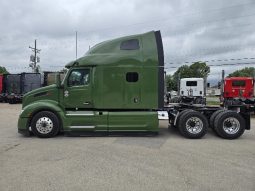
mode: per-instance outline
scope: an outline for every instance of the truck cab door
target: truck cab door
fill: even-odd
[[[94,107],[92,93],[93,89],[92,78],[92,68],[85,67],[87,68],[75,68],[70,71],[67,76],[64,82],[63,91],[62,93],[63,101],[62,105],[65,107],[65,114],[68,125],[70,132],[78,132],[79,134],[82,132],[107,132],[107,128],[108,112],[102,111],[94,111],[93,108]]]
[[[70,109],[75,108],[75,109],[84,108],[93,108],[92,95],[91,73],[91,68],[75,68],[77,69],[72,69],[69,73],[66,80],[65,79],[63,94],[63,104],[66,109]]]

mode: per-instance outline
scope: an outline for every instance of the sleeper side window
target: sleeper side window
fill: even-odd
[[[69,87],[74,86],[78,86],[89,85],[90,77],[90,70],[88,69],[77,69],[73,70],[70,74],[68,78],[68,85]]]
[[[129,82],[137,82],[139,78],[139,76],[137,72],[130,72],[126,73],[126,81]]]
[[[120,49],[121,50],[138,50],[140,48],[139,44],[139,40],[137,39],[130,39],[132,40],[128,40],[121,42]]]

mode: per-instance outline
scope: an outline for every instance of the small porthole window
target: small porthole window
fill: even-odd
[[[129,82],[137,82],[139,78],[138,73],[136,72],[128,72],[126,75],[126,81]]]
[[[140,48],[138,39],[130,39],[132,40],[128,40],[121,42],[120,49],[121,50],[136,50]]]

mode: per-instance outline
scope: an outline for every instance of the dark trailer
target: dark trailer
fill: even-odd
[[[24,94],[33,90],[41,87],[42,86],[41,83],[41,74],[39,73],[22,73],[21,76],[22,80],[22,84],[21,88],[22,90],[22,94]]]
[[[4,98],[7,102],[11,103],[15,103],[20,98],[21,92],[21,74],[7,74],[5,78],[5,88],[6,86]]]
[[[6,79],[7,95],[7,100],[10,104],[22,102],[22,98],[24,94],[33,90],[41,87],[41,74],[39,73],[23,73],[19,74],[12,74],[8,75]]]
[[[3,97],[4,97],[5,88],[4,83],[4,76],[6,75],[1,74],[0,77],[0,102],[3,102],[4,101]]]
[[[48,71],[44,71],[43,74],[43,82],[42,86],[45,87],[43,86],[48,86],[54,84],[55,84],[55,80],[57,73],[61,74],[60,75],[61,82],[64,78],[65,74],[62,72],[54,72]]]

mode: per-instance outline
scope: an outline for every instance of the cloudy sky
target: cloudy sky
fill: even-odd
[[[209,61],[208,64],[212,65],[209,80],[220,78],[222,68],[228,73],[236,69],[240,69],[246,66],[255,66],[255,21],[255,0],[150,0],[62,0],[0,0],[0,65],[6,67],[10,72],[15,73],[32,70],[28,67],[30,54],[32,53],[28,46],[33,46],[36,38],[38,47],[41,51],[40,55],[41,61],[40,63],[42,70],[49,70],[54,71],[60,69],[68,62],[75,59],[75,31],[78,31],[78,57],[80,57],[92,46],[99,42],[112,38],[155,30],[161,30],[163,39],[166,67],[168,73],[173,73],[179,65],[189,64],[195,61]],[[231,67],[227,64],[238,64]]]

